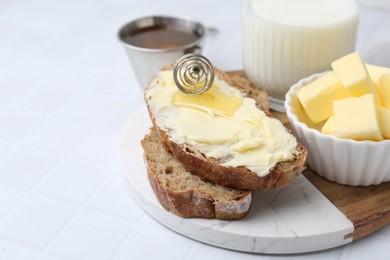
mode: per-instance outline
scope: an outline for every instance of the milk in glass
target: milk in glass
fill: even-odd
[[[243,57],[244,69],[247,76],[256,86],[265,89],[269,95],[272,108],[283,112],[285,95],[290,87],[301,79],[316,73],[329,70],[331,62],[355,50],[356,35],[358,22],[358,13],[357,4],[352,0],[249,0],[245,7],[243,19]]]

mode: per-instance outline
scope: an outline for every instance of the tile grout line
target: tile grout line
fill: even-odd
[[[105,183],[107,183],[109,178],[116,173],[111,173],[106,176],[104,180],[96,187],[95,191],[91,193],[89,197],[82,205],[78,206],[38,194],[31,194],[32,199],[33,197],[53,202],[60,204],[64,207],[74,210],[74,213],[67,222],[54,236],[51,241],[47,244],[43,250],[39,251],[26,247],[21,246],[17,244],[6,242],[24,250],[26,250],[35,253],[39,252],[40,255],[45,256],[50,256],[48,252],[51,249],[53,242],[54,244],[65,231],[67,227],[77,219],[77,217],[86,212],[117,220],[121,222],[127,223],[131,226],[138,227],[144,216],[137,222],[131,222],[119,217],[103,213],[102,212],[90,209],[87,208],[88,203]],[[28,196],[24,195],[15,205],[10,211],[14,211],[14,208],[21,204]],[[118,250],[131,234],[135,232],[129,230],[129,234],[126,235],[123,242],[118,246]],[[0,225],[1,225],[9,214],[8,214],[0,221]]]
[[[94,162],[87,161],[88,164],[91,164],[98,168],[103,168],[110,171],[89,196],[80,206],[76,207],[74,214],[69,220],[45,247],[41,252],[41,253],[45,255],[49,255],[48,251],[49,252],[52,246],[61,236],[65,231],[68,226],[76,220],[78,216],[79,216],[86,210],[86,206],[88,203],[105,183],[107,183],[113,172],[108,169],[106,165],[101,165]],[[101,125],[96,121],[91,127],[79,141],[66,153],[61,160],[62,161],[68,158],[76,158],[76,160],[81,161],[79,158],[71,156],[72,152],[73,151],[84,142],[93,131]],[[45,175],[30,191],[34,196],[34,192],[39,184],[40,183],[49,176],[50,172],[49,170],[46,177]],[[49,198],[57,202],[57,200]],[[96,212],[100,215],[102,213]],[[59,113],[57,109],[56,113]],[[69,203],[61,202],[67,204]],[[45,197],[47,196],[42,196]],[[114,216],[109,216],[112,217]]]
[[[134,224],[134,230],[127,235],[126,239],[124,239],[123,243],[119,246],[117,251],[116,252],[112,257],[112,259],[116,259],[119,258],[123,251],[125,247],[126,242],[131,241],[137,234],[137,233],[141,232],[139,228],[139,227],[143,227],[143,222],[146,220],[143,220],[147,217],[147,213],[144,211],[142,212],[144,213],[143,215],[138,221],[138,222]]]
[[[68,158],[72,158],[79,161],[84,161],[77,157],[72,157],[71,153],[87,139],[96,128],[101,127],[105,127],[117,130],[119,130],[111,126],[104,125],[102,122],[106,116],[123,102],[127,102],[124,100],[116,104],[110,109],[97,121],[89,129],[71,149],[65,154],[60,153],[32,146],[25,143],[25,139],[35,130],[32,130],[29,134],[25,135],[22,139],[12,143],[13,147],[2,156],[2,159],[8,154],[22,146],[33,148],[40,151],[54,154],[59,156],[60,158],[45,174],[29,191],[25,191],[2,185],[3,186],[19,192],[23,193],[22,197],[18,201],[2,218],[0,221],[0,225],[4,223],[15,210],[21,204],[29,197],[43,198],[63,205],[74,210],[74,214],[49,243],[45,247],[40,253],[44,255],[49,251],[52,245],[70,224],[74,222],[77,217],[86,211],[89,211],[99,215],[116,219],[124,222],[128,222],[121,218],[96,211],[92,211],[87,208],[87,204],[108,180],[114,173],[112,169],[89,196],[87,200],[80,206],[76,206],[72,204],[69,204],[60,200],[53,199],[49,197],[40,195],[34,193],[40,183],[44,181],[57,166],[63,161]],[[45,119],[34,128],[35,129],[46,120],[60,114],[58,111],[44,115]],[[99,164],[88,160],[84,162],[98,168],[102,168],[109,170],[108,166]],[[31,249],[15,245],[15,246],[27,249],[32,252],[37,252]],[[24,111],[29,109],[23,107]],[[20,106],[16,105],[14,106],[18,107]]]
[[[27,96],[39,87],[39,82],[43,79],[34,79],[34,83],[35,87],[28,88],[9,103],[6,104],[5,108],[19,108],[28,111],[42,114],[42,120],[27,134],[13,143],[13,147],[6,152],[4,156],[24,146],[48,153],[58,155],[58,160],[52,166],[47,169],[39,180],[30,188],[24,191],[6,186],[3,186],[21,192],[21,196],[17,203],[2,218],[0,223],[3,224],[18,207],[29,198],[38,198],[43,199],[57,203],[62,206],[74,210],[71,216],[54,236],[52,240],[41,251],[32,249],[7,242],[29,252],[42,255],[48,255],[53,245],[61,236],[71,224],[75,222],[80,215],[89,211],[106,217],[113,218],[126,222],[128,222],[115,216],[104,214],[101,212],[88,209],[88,204],[109,180],[116,171],[112,170],[104,177],[87,198],[79,207],[74,204],[68,204],[63,201],[48,197],[36,194],[37,188],[44,181],[49,177],[53,170],[57,168],[60,163],[69,158],[74,158],[85,163],[92,164],[100,168],[106,169],[114,166],[102,165],[98,163],[87,160],[82,160],[70,154],[81,146],[90,135],[96,129],[102,126],[107,127],[103,122],[107,115],[115,109],[121,103],[127,100],[122,100],[100,115],[100,118],[94,122],[88,131],[65,153],[60,153],[26,144],[26,141],[36,129],[49,120],[54,117],[60,115],[59,111],[62,106],[71,100],[69,99],[65,102],[54,111],[50,113],[40,111],[22,106],[17,102],[23,97]],[[133,232],[129,231],[117,248],[117,252],[121,248],[127,239]],[[25,57],[12,66],[12,70],[20,67]],[[49,40],[45,45],[35,50],[29,57],[33,55],[39,54],[39,50],[51,42]],[[146,217],[144,216],[134,224],[141,226],[140,222]],[[74,94],[78,95],[87,89],[81,89]],[[128,100],[129,93],[125,98]],[[97,90],[87,90],[90,91],[99,91]]]
[[[100,120],[91,125],[91,126],[85,134],[79,139],[77,143],[64,154],[59,152],[49,150],[38,147],[25,143],[25,139],[33,133],[36,128],[43,124],[44,120],[35,127],[30,133],[26,135],[20,140],[11,143],[13,147],[6,152],[0,160],[4,160],[5,156],[20,147],[23,146],[36,150],[47,153],[51,153],[57,156],[61,157],[58,162],[51,167],[46,173],[29,191],[20,190],[12,187],[4,186],[18,191],[25,192],[27,194],[31,192],[32,193],[36,188],[50,173],[60,162],[64,161],[64,159],[69,158],[81,161],[77,156],[71,156],[72,152],[76,150],[91,134],[94,130],[100,127],[105,127],[113,129],[118,130],[117,128],[107,125],[103,124],[104,115]],[[88,160],[84,162],[98,168],[102,168],[109,170],[108,166],[104,164],[100,164],[93,161]],[[58,110],[45,116],[46,120],[56,116],[61,115],[61,114]],[[109,110],[106,114],[107,115],[122,103],[118,103]],[[63,115],[68,118],[80,120],[80,119],[69,116]],[[9,140],[5,140],[1,140],[10,143]],[[22,108],[25,110],[29,110],[30,109]],[[124,99],[123,102],[127,102]],[[92,123],[91,121],[87,123]],[[32,111],[36,112],[35,110]]]
[[[121,218],[119,218],[115,216],[104,214],[100,212],[88,209],[87,207],[89,202],[93,199],[94,195],[98,193],[101,188],[102,187],[108,182],[111,177],[116,172],[110,172],[101,182],[90,195],[78,208],[73,216],[61,229],[54,237],[46,246],[41,252],[43,254],[49,256],[49,252],[52,246],[61,236],[65,231],[67,227],[71,225],[74,221],[76,221],[79,216],[86,212],[92,212],[92,213],[106,217],[113,218],[117,220],[131,224],[131,222],[129,222]],[[68,203],[63,202],[66,204]]]

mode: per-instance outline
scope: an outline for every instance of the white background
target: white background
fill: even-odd
[[[131,112],[142,100],[142,95],[124,51],[117,39],[117,31],[121,25],[135,18],[152,14],[188,15],[196,18],[208,26],[216,27],[219,33],[208,38],[204,53],[215,65],[223,70],[242,70],[241,51],[241,16],[244,2],[236,0],[202,0],[194,1],[172,0],[157,1],[147,0],[82,0],[78,1],[62,0],[57,1],[43,0],[1,0],[0,5],[0,260],[49,259],[53,260],[80,259],[94,260],[107,259],[262,259],[283,259],[287,258],[306,259],[390,259],[390,225],[369,236],[346,246],[320,252],[291,256],[275,256],[248,254],[218,248],[197,242],[169,230],[145,214],[135,203],[126,190],[121,178],[118,141],[122,129]],[[365,57],[372,52],[373,46],[390,40],[390,5],[388,1],[362,1],[382,8],[362,7],[357,48]]]

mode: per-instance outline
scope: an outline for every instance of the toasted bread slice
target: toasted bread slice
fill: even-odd
[[[251,192],[238,190],[224,187],[201,180],[201,178],[188,172],[185,168],[182,163],[177,160],[174,155],[164,149],[160,141],[154,128],[151,128],[149,134],[145,136],[141,143],[144,150],[144,156],[147,167],[148,177],[153,190],[162,206],[167,210],[182,217],[217,218],[217,219],[232,220],[239,219],[245,216],[249,211],[252,197]]]
[[[202,148],[190,142],[180,142],[174,141],[172,137],[175,133],[175,129],[171,129],[162,123],[159,117],[161,116],[153,103],[153,99],[150,93],[158,82],[155,78],[145,89],[145,98],[152,121],[160,139],[166,149],[172,152],[175,156],[185,167],[190,172],[199,176],[204,180],[223,186],[243,190],[260,190],[264,191],[273,188],[278,188],[290,183],[301,173],[305,166],[307,151],[294,137],[292,137],[296,143],[295,149],[293,157],[286,160],[279,161],[269,169],[267,173],[260,175],[250,169],[246,166],[227,166],[223,163],[230,158],[228,153],[225,158],[216,158],[212,156],[207,156]],[[265,101],[266,94],[247,80],[243,78],[232,78],[215,68],[216,77],[225,82],[232,87],[240,90],[244,95],[255,99],[258,109],[263,111],[268,117],[272,117],[268,110],[268,101]],[[162,70],[171,70],[173,67],[167,67]],[[289,130],[285,129],[286,133]]]

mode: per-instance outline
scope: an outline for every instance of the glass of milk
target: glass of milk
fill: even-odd
[[[300,80],[312,74],[329,70],[331,62],[355,50],[355,46],[358,21],[358,7],[354,0],[248,0],[244,10],[243,23],[243,62],[246,75],[256,86],[266,90],[269,96],[271,108],[275,110],[284,112],[284,103],[285,95],[291,86]]]

